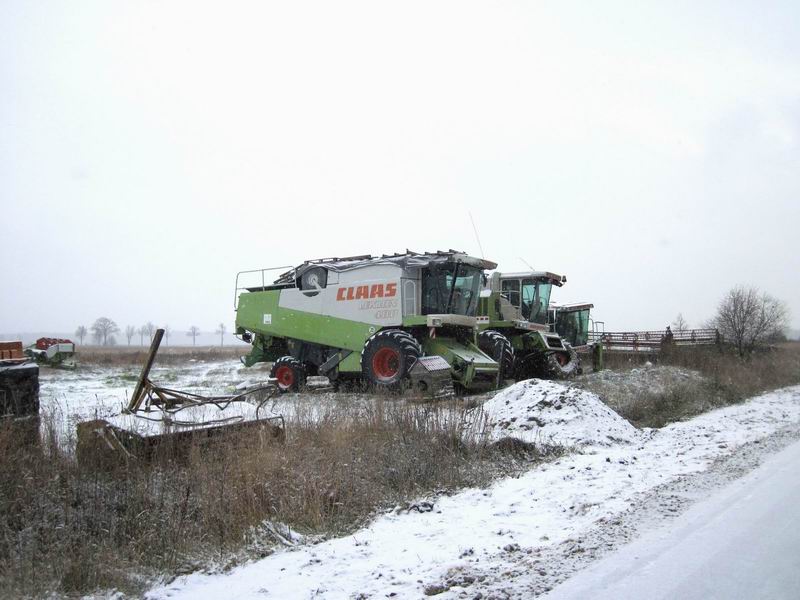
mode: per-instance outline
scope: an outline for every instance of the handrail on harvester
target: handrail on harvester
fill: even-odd
[[[267,286],[265,273],[270,271],[287,270],[294,269],[294,266],[280,266],[277,267],[247,270],[238,272],[236,276],[235,292],[234,297],[234,309],[237,310],[238,304],[239,292],[253,286],[239,286],[239,277],[246,274],[261,273],[261,287],[264,288]]]

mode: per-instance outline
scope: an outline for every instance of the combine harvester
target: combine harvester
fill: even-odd
[[[574,303],[570,304],[551,304],[549,311],[549,320],[552,330],[556,332],[578,352],[584,351],[591,345],[589,341],[591,319],[590,312],[594,305],[590,303]]]
[[[445,252],[417,253],[308,260],[298,266],[239,272],[236,281],[236,334],[254,346],[244,361],[248,367],[259,362],[273,362],[271,373],[282,391],[298,390],[309,376],[326,376],[331,382],[354,381],[366,382],[376,390],[401,390],[410,388],[434,399],[453,395],[454,387],[465,391],[493,389],[499,386],[500,365],[476,345],[477,309],[485,270],[497,268],[495,263],[452,250]],[[268,284],[266,272],[288,269]]]
[[[136,459],[151,460],[160,456],[170,459],[184,455],[193,444],[206,444],[223,436],[256,432],[262,433],[267,441],[283,441],[285,434],[283,416],[267,415],[264,406],[275,392],[275,387],[270,382],[235,395],[205,396],[157,386],[148,378],[164,333],[164,329],[158,329],[130,401],[125,411],[118,416],[82,422],[77,425],[77,457],[82,464],[95,465],[107,465]]]
[[[549,312],[549,318],[551,330],[559,334],[578,354],[582,361],[585,357],[590,357],[593,371],[603,370],[603,347],[595,333],[603,330],[604,322],[593,320],[590,315],[593,304],[589,303],[571,303],[557,305],[551,304]]]
[[[480,331],[478,338],[480,348],[501,364],[503,376],[521,380],[533,377],[563,379],[573,376],[580,371],[580,361],[573,347],[552,329],[548,319],[551,290],[554,285],[560,287],[566,282],[566,277],[545,271],[531,271],[510,273],[494,272],[488,280],[488,287],[481,292],[478,323]]]

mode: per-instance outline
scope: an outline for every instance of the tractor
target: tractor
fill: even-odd
[[[495,263],[452,250],[445,252],[417,253],[409,251],[401,254],[308,260],[280,274],[271,284],[266,273],[287,267],[240,272],[236,277],[236,334],[253,345],[250,354],[242,359],[246,367],[261,362],[272,362],[271,373],[282,391],[298,390],[310,376],[325,376],[335,385],[348,381],[359,381],[379,390],[399,390],[411,388],[434,397],[451,395],[455,388],[465,391],[492,389],[499,385],[499,364],[476,345],[476,316],[485,270],[497,268]]]
[[[533,377],[564,379],[576,374],[580,367],[580,362],[574,349],[557,333],[552,331],[548,322],[550,294],[553,285],[561,287],[566,281],[566,277],[544,271],[531,271],[508,273],[494,272],[488,279],[488,286],[482,291],[478,312],[478,346],[501,365],[501,378],[526,379]]]

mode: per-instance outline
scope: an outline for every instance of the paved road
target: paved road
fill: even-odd
[[[714,599],[800,599],[800,442],[796,442],[770,458],[745,477],[718,491],[663,527],[648,533],[569,579],[546,596],[547,600],[590,599],[594,600],[657,599],[705,600]]]

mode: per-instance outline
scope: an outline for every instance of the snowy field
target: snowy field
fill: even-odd
[[[77,422],[98,418],[115,421],[131,397],[140,371],[140,366],[118,367],[81,366],[75,371],[44,368],[40,369],[40,389],[41,415],[52,418],[44,420],[54,423],[65,446],[73,446]],[[246,368],[236,360],[213,361],[189,360],[184,365],[154,366],[149,379],[158,386],[207,396],[235,394],[268,381],[269,369],[259,367]],[[288,419],[317,419],[332,411],[347,411],[350,415],[368,409],[374,399],[364,394],[315,393],[311,394],[277,394],[264,404],[263,411],[267,416],[280,415]],[[209,421],[233,416],[247,409],[237,402],[221,413],[211,414],[216,408],[208,407],[202,411]],[[122,419],[134,430],[151,427],[152,421],[129,416]]]
[[[564,579],[564,554],[580,554],[586,541],[604,524],[618,523],[626,511],[651,500],[655,490],[711,469],[718,462],[734,456],[740,449],[800,423],[800,386],[777,391],[656,430],[637,430],[591,392],[554,382],[530,380],[500,391],[467,414],[467,421],[486,423],[490,439],[511,437],[530,442],[558,443],[573,450],[555,462],[545,463],[517,477],[500,480],[487,489],[469,489],[453,495],[422,498],[406,510],[399,507],[375,518],[369,526],[349,536],[311,544],[299,536],[288,536],[286,546],[270,556],[223,573],[200,572],[178,578],[150,590],[150,599],[175,598],[419,598],[428,595],[443,598],[525,598],[547,591]],[[73,372],[42,370],[42,411],[59,417],[67,437],[79,420],[117,415],[133,389],[138,369],[98,368]],[[232,393],[267,376],[267,370],[244,369],[233,360],[154,369],[151,378],[161,385],[206,394]],[[370,396],[322,394],[293,394],[280,397],[271,408],[276,413],[314,418],[330,410],[368,408]]]

